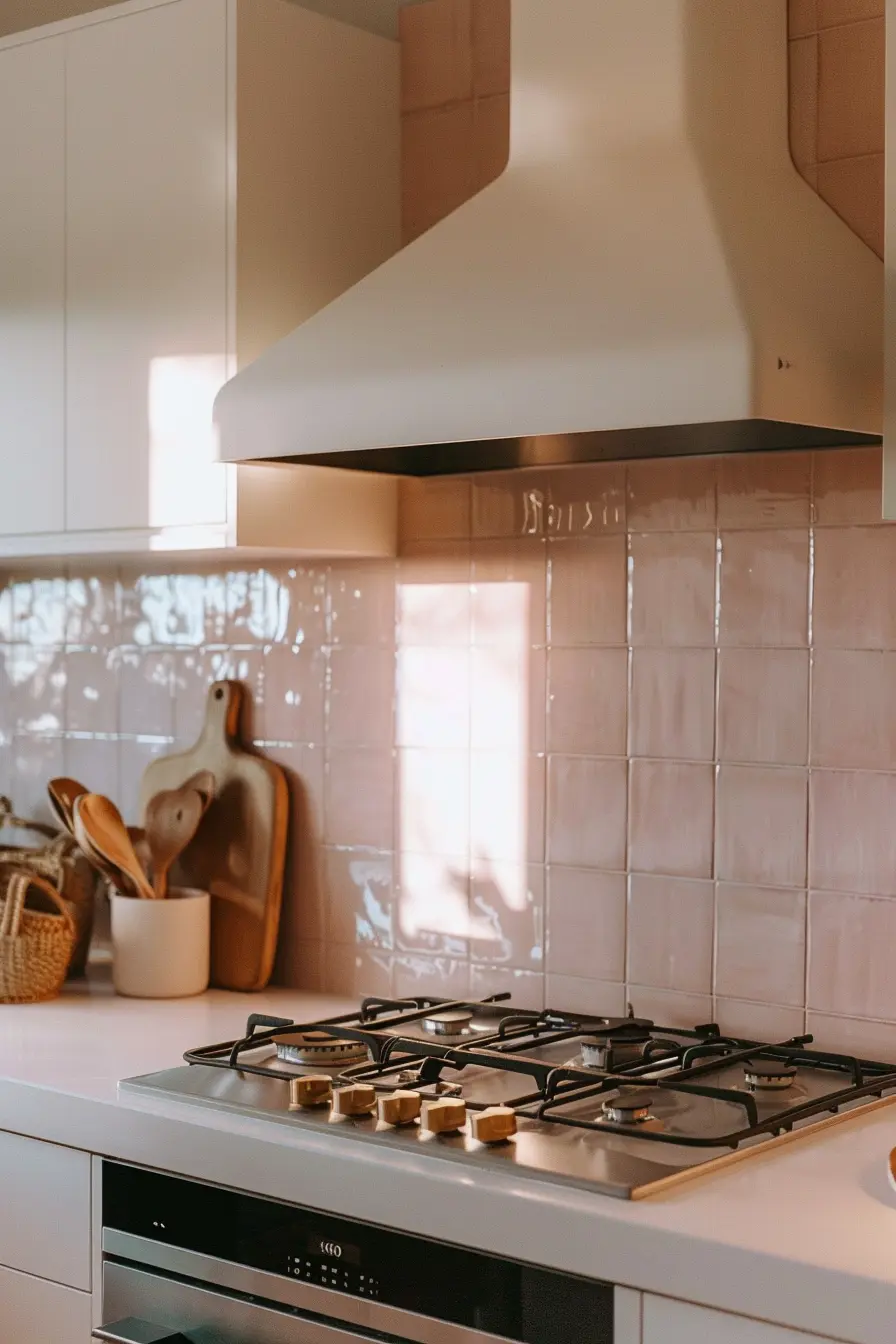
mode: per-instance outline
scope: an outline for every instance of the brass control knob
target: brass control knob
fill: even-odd
[[[372,1085],[360,1083],[343,1087],[334,1091],[332,1099],[332,1113],[341,1116],[360,1116],[371,1113],[375,1109],[376,1103],[376,1091]]]
[[[419,1093],[406,1090],[397,1090],[391,1095],[379,1098],[377,1104],[378,1119],[382,1122],[395,1126],[407,1125],[412,1123],[420,1116],[422,1100]]]
[[[497,1106],[478,1112],[474,1112],[471,1117],[471,1129],[474,1139],[486,1144],[494,1144],[505,1142],[517,1132],[517,1120],[515,1112],[508,1107]]]
[[[327,1104],[332,1100],[332,1081],[330,1077],[325,1075],[305,1075],[290,1079],[290,1090],[289,1110],[294,1111],[301,1109],[309,1109]]]
[[[464,1101],[455,1099],[430,1100],[423,1104],[421,1126],[426,1131],[437,1134],[454,1132],[464,1128],[466,1121],[466,1105]]]

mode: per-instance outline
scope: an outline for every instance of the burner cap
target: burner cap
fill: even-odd
[[[318,1031],[291,1034],[277,1040],[277,1054],[281,1060],[314,1066],[339,1065],[367,1061],[368,1049],[363,1043],[352,1040],[341,1040]]]
[[[747,1087],[751,1090],[784,1090],[791,1087],[798,1073],[795,1065],[787,1062],[771,1059],[745,1060],[744,1070]]]
[[[434,1035],[447,1036],[461,1036],[473,1021],[473,1013],[470,1009],[460,1008],[434,1012],[423,1019],[423,1026],[425,1030]]]
[[[653,1092],[649,1090],[625,1089],[615,1096],[604,1100],[602,1107],[603,1118],[607,1121],[618,1124],[639,1124],[652,1118],[650,1109],[654,1098]]]

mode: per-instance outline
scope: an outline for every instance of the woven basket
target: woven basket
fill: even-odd
[[[30,833],[41,838],[42,843],[33,847],[5,845],[0,844],[0,901],[4,898],[9,875],[8,863],[25,868],[48,881],[64,899],[74,920],[76,932],[75,946],[68,974],[74,976],[84,974],[93,928],[96,892],[98,880],[95,870],[69,835],[47,824],[15,817],[9,798],[0,796],[0,831],[5,827]]]
[[[2,864],[6,881],[6,895],[0,910],[0,1003],[33,1003],[55,998],[62,988],[75,944],[76,933],[74,920],[66,904],[48,881],[25,868]],[[50,911],[26,909],[26,901],[33,888],[41,893],[42,903],[51,907]]]

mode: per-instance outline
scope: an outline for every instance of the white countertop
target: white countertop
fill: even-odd
[[[854,1344],[892,1344],[896,1319],[896,1198],[886,1180],[886,1155],[896,1143],[896,1105],[637,1203],[522,1178],[507,1170],[471,1173],[453,1163],[355,1143],[182,1104],[118,1096],[118,1079],[177,1065],[184,1049],[237,1037],[250,1011],[308,1019],[352,1008],[344,999],[278,990],[253,997],[214,991],[197,999],[154,1003],[116,998],[102,982],[68,989],[62,999],[44,1005],[0,1007],[0,1128],[511,1256],[800,1328]]]

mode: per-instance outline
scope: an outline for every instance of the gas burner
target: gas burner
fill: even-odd
[[[792,1086],[797,1076],[797,1069],[795,1065],[773,1059],[757,1059],[744,1062],[745,1079],[747,1088],[752,1091],[769,1091],[786,1090]]]
[[[368,1061],[369,1056],[367,1045],[357,1041],[338,1039],[323,1032],[310,1031],[282,1037],[276,1041],[277,1058],[284,1062],[307,1065],[313,1067],[341,1066]]]
[[[651,1037],[646,1031],[643,1035],[626,1034],[619,1036],[596,1034],[581,1042],[581,1059],[585,1066],[609,1072],[615,1072],[642,1059],[645,1047]]]
[[[473,1012],[465,1008],[459,1008],[435,1012],[424,1018],[422,1024],[424,1029],[432,1035],[453,1038],[461,1037],[467,1033],[473,1021]]]
[[[605,1122],[623,1125],[637,1125],[653,1119],[651,1109],[654,1093],[649,1090],[623,1089],[616,1096],[606,1099],[602,1104],[602,1117]]]

